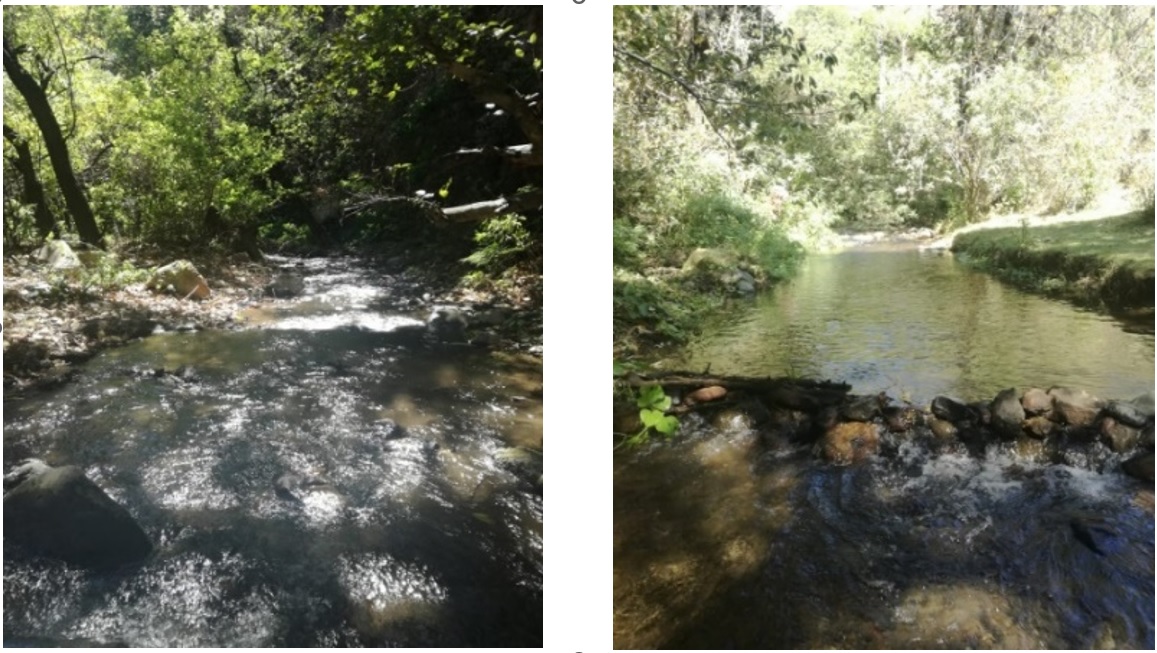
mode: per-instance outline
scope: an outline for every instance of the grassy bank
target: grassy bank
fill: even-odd
[[[1066,299],[1083,305],[1113,309],[1154,307],[1154,219],[1151,211],[1140,211],[1105,219],[1030,227],[1026,226],[981,230],[957,235],[952,248],[965,262],[1026,290]]]

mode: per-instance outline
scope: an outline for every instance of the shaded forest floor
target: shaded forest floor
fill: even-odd
[[[49,269],[30,254],[11,255],[4,259],[3,320],[4,390],[44,389],[69,381],[75,366],[101,351],[161,332],[247,328],[238,315],[244,308],[269,300],[263,291],[279,270],[273,262],[255,263],[242,254],[137,252],[121,255],[114,271],[84,268],[65,271]],[[369,265],[417,290],[427,304],[500,303],[514,308],[518,317],[501,334],[506,345],[541,354],[542,294],[541,257],[507,270],[500,283],[464,284],[465,266],[455,261],[442,261],[434,251],[411,251],[404,255],[381,253],[369,259]],[[145,287],[144,272],[182,257],[190,260],[202,274],[213,294],[202,302],[154,292]]]

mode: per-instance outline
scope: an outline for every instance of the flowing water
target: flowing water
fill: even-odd
[[[541,362],[535,358],[495,354],[465,346],[430,345],[402,327],[419,324],[414,314],[396,308],[412,290],[392,285],[389,278],[346,262],[302,261],[306,295],[249,313],[260,328],[240,331],[163,334],[99,355],[84,366],[74,382],[50,394],[5,402],[4,455],[9,466],[27,455],[78,466],[137,518],[156,546],[154,554],[140,566],[111,573],[84,572],[61,563],[4,555],[4,643],[106,642],[142,646],[542,646]],[[289,472],[316,480],[292,497],[276,494],[274,480]]]
[[[712,426],[692,416],[685,419],[678,438],[616,453],[614,476],[614,624],[616,648],[1154,648],[1154,528],[1152,487],[1119,472],[1120,457],[1105,451],[1068,457],[1070,464],[1040,464],[1011,446],[993,447],[978,458],[955,446],[933,452],[914,440],[888,435],[882,455],[864,464],[841,467],[818,461],[809,448],[739,426]],[[1009,289],[946,258],[905,251],[856,251],[811,260],[801,275],[692,347],[684,360],[671,365],[728,374],[777,375],[789,373],[850,381],[858,393],[884,392],[924,404],[938,393],[985,400],[1004,387],[1064,383],[1109,398],[1128,398],[1153,390],[1153,325],[1128,325]]]

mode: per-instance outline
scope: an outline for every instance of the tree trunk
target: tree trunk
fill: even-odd
[[[73,171],[66,141],[44,90],[33,76],[24,69],[17,58],[18,54],[5,39],[3,57],[3,66],[17,90],[25,100],[40,130],[50,157],[53,169],[67,206],[74,219],[81,241],[103,248],[103,239],[90,206]]]
[[[5,124],[3,128],[5,138],[12,144],[16,151],[17,155],[13,162],[23,178],[23,187],[21,198],[22,204],[35,206],[35,218],[37,229],[41,239],[47,239],[49,235],[57,232],[56,220],[48,206],[44,194],[43,187],[38,177],[28,143],[20,134]]]

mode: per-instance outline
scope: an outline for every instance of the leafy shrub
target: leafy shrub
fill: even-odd
[[[532,243],[532,238],[525,225],[525,218],[517,214],[506,214],[483,222],[475,232],[474,241],[478,248],[462,260],[478,268],[492,272],[500,272],[514,263],[528,250]]]

